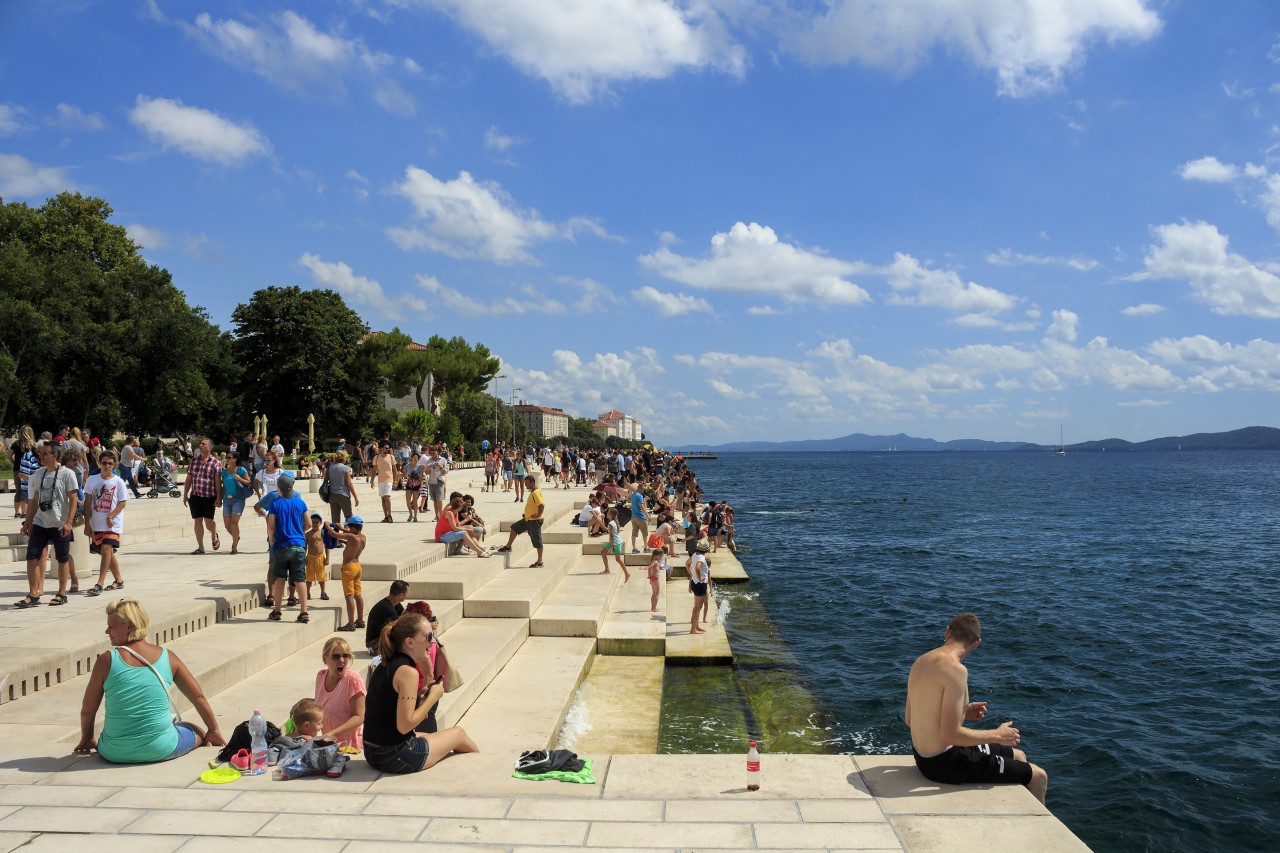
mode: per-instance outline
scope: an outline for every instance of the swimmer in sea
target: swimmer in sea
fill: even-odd
[[[1020,734],[1010,720],[993,729],[965,728],[964,721],[980,721],[986,716],[987,702],[969,702],[966,668],[962,662],[981,644],[981,626],[976,616],[966,612],[956,616],[946,630],[943,645],[918,657],[909,673],[905,719],[911,731],[915,763],[922,774],[931,781],[949,784],[981,783],[1023,784],[1043,805],[1047,789],[1047,773],[1037,765],[1029,763],[1024,751],[1013,748],[1020,742]]]

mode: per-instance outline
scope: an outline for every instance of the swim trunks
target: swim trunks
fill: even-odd
[[[328,580],[327,565],[323,554],[317,555],[312,555],[308,554],[306,565],[306,583],[324,582]]]
[[[1011,784],[1028,784],[1032,777],[1031,764],[1014,759],[1012,747],[999,744],[984,744],[979,746],[953,747],[938,755],[926,759],[913,750],[917,767],[926,778],[932,781],[949,784],[984,783]]]
[[[342,586],[344,596],[360,596],[362,592],[362,568],[360,562],[343,563],[341,571]]]

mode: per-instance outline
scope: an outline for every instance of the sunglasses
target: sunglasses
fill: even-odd
[[[334,653],[331,655],[331,659],[336,660],[350,659],[354,657],[352,653]]]

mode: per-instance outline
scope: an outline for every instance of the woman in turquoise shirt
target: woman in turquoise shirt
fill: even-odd
[[[84,697],[81,712],[82,738],[73,751],[84,754],[96,749],[101,757],[115,763],[145,763],[173,759],[205,744],[226,745],[213,711],[196,680],[175,653],[146,641],[150,626],[149,617],[138,601],[123,599],[107,604],[107,632],[113,648],[97,657]],[[207,732],[192,723],[173,723],[168,690],[175,684],[190,701],[208,728]],[[105,695],[106,703],[104,726],[96,742],[93,736],[96,715]]]

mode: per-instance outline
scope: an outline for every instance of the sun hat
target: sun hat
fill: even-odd
[[[696,548],[699,552],[706,552],[710,550],[711,546],[709,540],[705,538],[700,538],[697,543]]]

